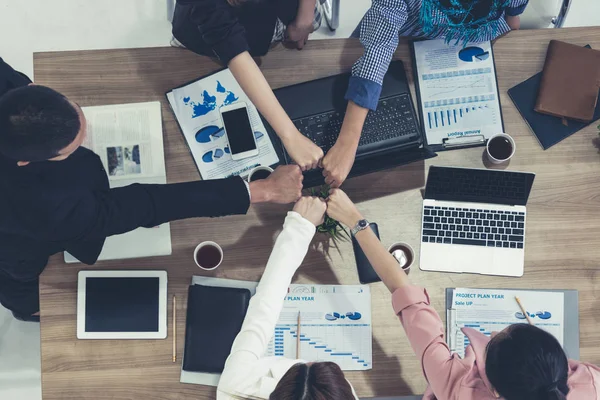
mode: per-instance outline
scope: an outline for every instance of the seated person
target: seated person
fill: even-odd
[[[370,228],[358,232],[355,236],[374,269],[392,294],[392,304],[395,312],[399,317],[414,351],[421,361],[425,376],[429,384],[424,399],[453,400],[492,400],[500,397],[506,400],[593,400],[600,398],[600,367],[568,359],[558,341],[550,334],[534,326],[523,324],[516,324],[508,327],[491,338],[471,328],[463,328],[470,342],[463,359],[451,353],[444,339],[444,326],[439,316],[430,304],[429,296],[424,289],[411,285],[406,274],[399,268],[398,263],[377,238]],[[328,215],[349,227],[354,227],[363,217],[345,193],[338,189],[333,189],[328,200]]]
[[[281,357],[263,357],[272,337],[288,288],[295,273],[305,257],[317,226],[323,222],[326,205],[322,199],[311,197],[303,197],[296,204],[285,220],[283,230],[279,235],[255,294],[251,299],[243,325],[233,344],[217,389],[217,400],[248,398],[278,400],[292,399],[313,400],[347,400],[357,398],[350,384],[337,364],[329,362],[321,362],[307,363],[301,360],[294,360]]]
[[[444,38],[451,43],[479,42],[492,40],[520,26],[519,16],[524,10],[529,0],[373,0],[372,5],[363,18],[360,28],[360,39],[365,52],[354,65],[346,97],[348,103],[345,117],[338,140],[321,162],[326,183],[334,187],[339,187],[346,179],[353,165],[363,126],[369,110],[375,110],[380,96],[383,80],[399,41],[399,36],[406,36],[424,38]]]
[[[296,201],[301,195],[302,175],[298,166],[279,167],[268,179],[247,184],[240,178],[159,185],[137,184],[110,190],[107,176],[99,157],[91,151],[81,146],[86,134],[86,119],[79,106],[57,92],[44,86],[27,85],[30,81],[0,60],[0,88],[11,89],[0,97],[0,303],[21,320],[37,320],[31,316],[39,312],[38,278],[46,266],[49,256],[66,250],[86,264],[95,263],[102,249],[106,237],[127,232],[140,227],[153,227],[169,221],[195,217],[213,217],[246,213],[251,203],[265,202],[288,203]]]
[[[275,0],[267,1],[245,0],[177,0],[173,21],[173,36],[187,48],[199,54],[218,58],[221,63],[228,67],[246,94],[278,135],[292,159],[304,170],[316,168],[324,152],[310,140],[300,133],[279,103],[265,78],[252,57],[265,55],[270,49],[272,42],[286,39],[295,43],[299,50],[303,47],[309,35],[320,23],[321,14],[316,7],[316,0]]]

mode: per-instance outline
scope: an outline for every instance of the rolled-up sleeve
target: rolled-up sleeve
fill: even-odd
[[[420,358],[425,376],[432,390],[438,398],[449,398],[450,393],[456,393],[455,391],[468,370],[460,358],[451,352],[444,340],[443,324],[437,312],[431,307],[429,297],[425,289],[410,285],[398,289],[393,293],[392,300],[394,311],[398,315],[413,349],[416,355]]]
[[[374,0],[371,7],[362,20],[360,32],[360,40],[364,48],[364,53],[354,65],[352,71],[352,75],[346,95],[346,100],[350,100],[362,107],[375,110],[380,96],[382,83],[394,53],[397,49],[399,32],[406,22],[408,9],[406,3],[402,0]]]
[[[244,28],[238,20],[234,13],[232,6],[228,4],[227,0],[177,0],[178,4],[192,6],[190,17],[193,22],[197,27],[202,39],[212,50],[215,56],[224,64],[228,64],[231,59],[249,49]]]
[[[507,16],[516,16],[521,15],[524,11],[528,4],[529,0],[511,0],[505,12]]]

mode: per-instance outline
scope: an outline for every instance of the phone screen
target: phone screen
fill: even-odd
[[[232,154],[237,154],[257,149],[254,138],[254,134],[251,127],[246,108],[240,108],[234,110],[223,112],[222,116],[230,147]]]

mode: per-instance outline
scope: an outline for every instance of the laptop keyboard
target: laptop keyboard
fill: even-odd
[[[356,155],[363,155],[379,149],[418,141],[420,136],[410,97],[407,93],[380,100],[376,111],[369,112],[365,122]],[[345,114],[341,112],[333,111],[294,120],[294,124],[301,133],[310,139],[327,153],[335,143],[339,135]],[[291,161],[291,157],[286,153],[287,160]]]
[[[524,243],[525,221],[525,213],[519,212],[502,211],[465,208],[429,206],[424,206],[423,219],[423,233],[422,242],[429,243],[450,244],[523,249]]]

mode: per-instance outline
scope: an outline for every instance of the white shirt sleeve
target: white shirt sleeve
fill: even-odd
[[[285,221],[283,230],[278,237],[255,295],[251,298],[245,319],[240,332],[233,343],[231,353],[228,358],[218,386],[218,392],[231,393],[237,393],[244,392],[243,395],[250,396],[256,393],[245,393],[243,389],[252,387],[256,382],[246,382],[246,377],[252,369],[253,364],[257,363],[264,355],[271,339],[282,308],[284,299],[294,274],[303,261],[315,232],[315,226],[296,212],[289,212]]]

